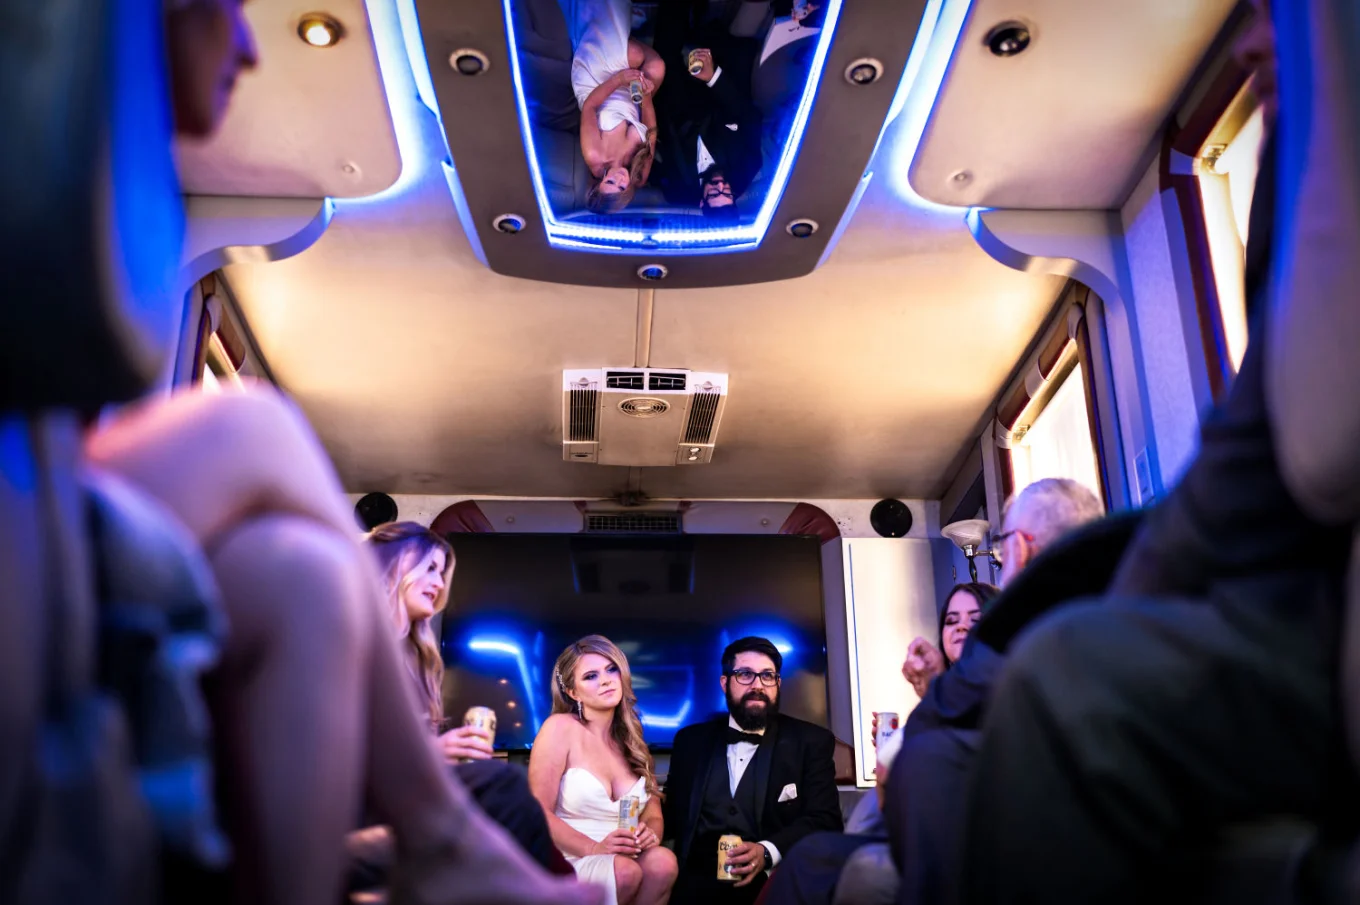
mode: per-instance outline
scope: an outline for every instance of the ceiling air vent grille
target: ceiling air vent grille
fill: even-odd
[[[598,440],[598,424],[597,419],[598,389],[592,388],[571,388],[568,392],[569,413],[568,438],[569,442],[594,442]]]
[[[649,374],[648,391],[684,391],[686,387],[686,378],[685,374],[669,373],[658,373],[654,372]]]
[[[606,534],[682,534],[682,520],[679,513],[654,512],[650,513],[636,512],[638,513],[599,513],[586,515],[585,533]]]
[[[722,397],[720,393],[695,392],[693,396],[683,442],[687,444],[706,444],[711,443],[716,418]]]
[[[644,376],[642,372],[607,371],[606,376],[606,387],[610,389],[645,390]]]

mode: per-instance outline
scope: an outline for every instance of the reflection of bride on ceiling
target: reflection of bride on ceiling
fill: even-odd
[[[632,12],[630,0],[560,0],[573,46],[571,82],[581,113],[580,139],[582,152],[592,183],[586,197],[587,208],[597,213],[614,213],[626,207],[639,187],[646,184],[655,154],[656,116],[651,95],[661,83],[666,70],[660,58],[650,47],[630,37]]]

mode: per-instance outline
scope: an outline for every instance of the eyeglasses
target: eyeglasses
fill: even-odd
[[[745,686],[752,686],[758,677],[762,686],[771,687],[777,684],[780,678],[780,673],[768,670],[757,673],[748,669],[737,669],[727,674],[739,684]]]
[[[989,555],[992,561],[999,569],[1003,564],[1004,558],[1002,545],[1005,540],[1012,536],[1019,536],[1029,543],[1033,543],[1035,539],[1034,535],[1018,529],[1000,533],[992,537],[990,545]]]

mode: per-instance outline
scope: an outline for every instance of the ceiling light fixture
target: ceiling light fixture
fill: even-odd
[[[844,74],[847,81],[853,85],[862,86],[876,83],[883,74],[883,64],[875,58],[866,57],[852,61],[847,67]]]
[[[490,67],[490,61],[486,54],[473,48],[460,48],[450,54],[449,61],[451,68],[460,74],[468,76],[475,76],[486,72]]]
[[[304,42],[313,47],[324,48],[332,47],[340,41],[344,35],[344,29],[340,22],[330,15],[320,12],[313,12],[305,15],[300,19],[297,30],[299,36]]]
[[[987,34],[985,42],[991,53],[999,57],[1006,58],[1015,56],[1025,51],[1032,43],[1032,31],[1025,23],[1018,21],[1007,21],[993,27]]]

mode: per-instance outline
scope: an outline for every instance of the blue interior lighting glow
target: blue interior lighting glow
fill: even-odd
[[[557,218],[546,193],[529,120],[512,9],[513,0],[502,0],[521,130],[539,211],[551,245],[561,248],[634,253],[641,250],[660,255],[711,253],[725,253],[753,249],[763,240],[790,175],[814,101],[841,8],[841,0],[831,0],[818,36],[807,83],[801,95],[781,154],[763,202],[753,223],[745,226],[715,230],[682,230],[633,227],[602,228]]]
[[[539,716],[528,664],[522,648],[516,643],[506,640],[477,637],[470,640],[467,646],[472,651],[505,655],[513,658],[516,662],[524,689],[524,696],[530,711],[530,716],[536,735],[542,724]]]
[[[437,127],[438,119],[433,88],[420,34],[413,0],[365,0],[390,114],[393,123],[402,169],[397,180],[385,190],[363,198],[337,199],[337,211],[383,203],[405,196],[425,176],[432,162],[448,155],[446,146],[441,152],[427,153],[425,138],[426,124]],[[441,128],[439,142],[443,142]]]
[[[679,709],[671,715],[663,715],[652,713],[640,704],[638,708],[640,721],[645,726],[651,726],[659,728],[678,729],[684,726],[692,710],[695,687],[695,675],[692,667],[646,667],[647,672],[654,672],[660,670],[683,670],[686,675],[686,689],[682,697]]]
[[[677,729],[684,726],[692,709],[693,703],[692,698],[688,697],[682,702],[680,709],[674,714],[667,716],[656,715],[643,712],[639,716],[641,723],[645,726],[651,726],[661,728]]]
[[[909,173],[970,10],[972,0],[929,0],[903,74],[879,139],[880,147],[889,131],[894,133],[890,140],[888,169],[892,186],[899,196],[913,206],[926,210],[956,214],[965,208],[937,203],[921,197],[909,183]]]

